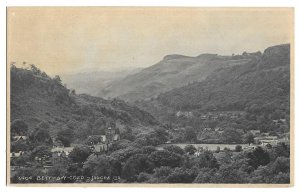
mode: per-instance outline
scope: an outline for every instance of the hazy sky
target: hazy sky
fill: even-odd
[[[168,54],[180,54],[192,56],[196,56],[202,53],[215,53],[228,55],[241,53],[245,51],[262,51],[269,46],[291,42],[293,21],[293,9],[217,9],[183,8],[114,8],[88,7],[72,8],[52,7],[44,8],[20,7],[8,9],[8,63],[14,61],[20,64],[24,61],[35,64],[50,75],[56,74],[73,73],[91,70],[112,70],[135,67],[145,67],[155,64]]]

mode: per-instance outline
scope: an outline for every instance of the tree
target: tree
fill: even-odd
[[[28,125],[21,119],[17,119],[13,121],[11,125],[11,135],[26,135],[28,131]]]
[[[29,152],[24,152],[24,154],[19,157],[15,159],[12,159],[11,164],[12,165],[23,166],[23,167],[30,163],[31,161],[32,163],[31,153]]]
[[[122,178],[123,178],[130,182],[134,182],[137,181],[138,177],[141,172],[149,173],[153,173],[152,172],[155,166],[154,165],[151,161],[148,160],[148,156],[143,154],[137,154],[135,155],[130,157],[126,162],[122,170]]]
[[[59,75],[57,75],[54,77],[54,81],[58,83],[59,84],[61,84],[61,79]]]
[[[120,136],[122,139],[126,139],[132,141],[136,138],[135,137],[133,133],[132,128],[128,126],[125,126],[124,131],[121,131]]]
[[[198,171],[198,175],[197,176],[193,182],[194,183],[211,183],[213,178],[216,171],[216,169],[204,168],[203,168]]]
[[[130,146],[124,149],[120,149],[116,151],[112,152],[110,156],[117,160],[118,161],[122,163],[124,163],[128,160],[127,159],[136,154],[140,154],[141,153],[141,149],[136,147],[137,146]]]
[[[90,176],[109,176],[111,177],[106,180],[101,181],[103,182],[112,182],[112,177],[121,175],[121,163],[114,158],[110,156],[102,155],[99,156],[95,155],[90,155],[86,161],[83,166],[84,172],[85,175]]]
[[[56,178],[57,177],[61,177],[62,175],[65,176],[67,175],[67,166],[66,166],[59,164],[55,164],[53,167],[49,168],[48,172],[47,173],[48,176],[51,176]],[[52,183],[63,182],[63,180],[58,181],[54,179],[55,180],[51,180]]]
[[[165,146],[163,149],[171,152],[176,153],[180,155],[184,155],[184,150],[178,146],[174,145],[167,145],[169,146]]]
[[[184,137],[187,142],[195,142],[197,139],[197,135],[195,131],[192,127],[188,127],[185,129],[185,133]]]
[[[240,145],[236,145],[235,148],[236,153],[237,152],[241,152],[242,150],[242,146]]]
[[[250,166],[254,167],[255,169],[259,166],[262,165],[262,166],[266,165],[270,162],[270,158],[268,152],[266,152],[263,148],[259,147],[256,148],[256,149],[252,151],[247,153],[248,162]]]
[[[273,152],[274,152],[276,157],[282,156],[285,157],[290,157],[290,149],[289,145],[288,145],[284,143],[278,143],[277,145],[273,147]]]
[[[158,127],[160,128],[156,128],[153,133],[154,134],[150,134],[152,135],[156,138],[154,142],[152,143],[155,145],[157,145],[165,143],[168,139],[168,134],[164,128]]]
[[[167,181],[167,177],[171,174],[172,170],[172,168],[168,166],[162,166],[158,168],[156,168],[155,167],[154,172],[152,176],[149,180],[150,183],[166,183]]]
[[[41,164],[42,166],[44,162],[52,156],[52,154],[49,146],[43,145],[41,145],[36,147],[32,150],[31,155],[31,160],[38,160]]]
[[[212,182],[217,183],[230,183],[235,184],[240,183],[244,183],[248,180],[247,179],[248,174],[244,172],[240,171],[237,169],[236,169],[229,164],[225,164],[220,167],[220,168],[216,173],[212,179]]]
[[[227,128],[227,130],[226,128],[222,134],[222,138],[221,138],[223,142],[228,143],[241,143],[241,139],[242,137],[241,132],[238,131],[232,128]]]
[[[141,148],[141,153],[143,154],[150,155],[152,152],[157,151],[155,147],[151,146],[145,146]]]
[[[91,153],[91,149],[87,146],[83,145],[81,146],[77,146],[70,152],[69,157],[74,163],[83,163]]]
[[[146,182],[151,178],[151,174],[146,173],[142,172],[138,175],[137,182],[141,183],[145,183]]]
[[[38,68],[33,64],[31,64],[30,67],[31,71],[35,74],[37,75],[41,75],[41,70]]]
[[[74,138],[74,131],[71,129],[70,128],[62,130],[57,133],[57,138],[55,139],[62,142],[62,143],[65,147],[69,147],[72,142],[73,142]]]
[[[181,167],[176,167],[169,175],[167,178],[167,182],[170,183],[192,183],[197,175],[195,170],[191,169],[185,169]]]
[[[286,173],[290,172],[290,160],[289,158],[280,156],[281,157],[277,157],[277,158],[270,166],[270,170],[273,172],[271,173],[277,174],[281,172],[282,173]]]
[[[254,135],[253,134],[249,132],[250,133],[247,133],[244,137],[244,143],[248,143],[250,145],[252,143],[254,143]]]
[[[204,151],[204,152],[199,155],[199,156],[192,159],[194,165],[199,168],[219,168],[219,165],[217,160],[214,156],[212,152],[208,151]]]
[[[43,129],[47,129],[47,131],[50,127],[49,123],[44,121],[41,121],[37,126],[37,128]]]
[[[164,166],[177,167],[181,165],[183,160],[181,156],[180,155],[169,151],[164,150],[160,151],[156,151],[151,153],[148,159],[154,163],[156,167]]]
[[[29,148],[29,147],[26,141],[20,140],[19,141],[13,142],[11,142],[11,150],[10,148],[11,152],[27,151]]]
[[[187,145],[184,147],[184,151],[190,155],[192,155],[198,150],[193,146],[195,145]]]
[[[30,136],[30,141],[31,141],[33,145],[45,144],[46,145],[52,145],[53,142],[48,130],[49,128],[49,124],[45,122],[41,122],[35,130]]]

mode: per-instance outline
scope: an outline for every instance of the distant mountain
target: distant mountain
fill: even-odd
[[[101,90],[108,86],[113,82],[121,79],[127,76],[128,75],[136,73],[143,69],[140,68],[131,68],[133,69],[129,69],[118,71],[95,71],[85,72],[73,74],[64,74],[60,75],[64,84],[66,84],[69,89],[75,89],[78,93],[82,94],[83,93],[95,96],[101,96]]]
[[[259,51],[258,53],[238,55],[234,56],[220,56],[216,54],[202,54],[196,57],[192,57],[180,55],[168,55],[164,57],[162,61],[154,65],[144,69],[137,73],[128,76],[119,80],[115,81],[104,89],[103,90],[101,96],[106,97],[118,97],[127,101],[133,101],[147,99],[158,96],[159,94],[188,84],[192,82],[199,82],[205,80],[215,69],[225,68],[236,65],[242,65],[249,62],[255,57],[259,57],[261,53]]]
[[[29,127],[30,132],[35,129],[39,123],[44,122],[48,123],[50,126],[49,130],[53,138],[57,132],[67,127],[71,127],[77,133],[79,138],[85,134],[91,134],[91,131],[96,132],[99,130],[104,122],[112,121],[117,123],[121,128],[126,126],[131,128],[135,131],[146,131],[159,124],[153,116],[148,113],[128,104],[123,101],[117,100],[108,100],[83,94],[76,94],[63,86],[59,77],[50,78],[47,74],[34,67],[31,70],[19,68],[12,66],[11,69],[11,121],[18,119],[23,120]]]
[[[213,111],[232,111],[239,110],[246,111],[257,116],[263,115],[266,118],[271,119],[276,116],[289,119],[290,85],[290,44],[285,44],[267,48],[261,56],[252,59],[243,65],[237,65],[225,68],[218,69],[211,73],[204,81],[192,83],[188,85],[177,88],[165,93],[160,94],[157,98],[147,102],[136,102],[137,105],[150,112],[158,117],[168,113],[175,114],[176,111],[181,110],[190,111],[190,110]]]

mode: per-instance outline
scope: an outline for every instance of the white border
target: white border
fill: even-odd
[[[99,0],[48,0],[50,1],[42,0],[6,0],[5,2],[1,0],[0,15],[1,19],[0,36],[1,47],[0,57],[1,61],[0,78],[0,88],[1,92],[0,107],[0,126],[1,130],[0,139],[0,169],[1,167],[0,175],[0,191],[17,191],[27,192],[29,191],[33,192],[37,191],[40,192],[41,190],[46,192],[54,190],[59,191],[72,190],[73,192],[82,191],[84,188],[74,188],[70,189],[66,188],[26,188],[6,187],[6,151],[5,153],[6,140],[6,78],[6,6],[159,6],[178,7],[182,6],[187,7],[197,6],[204,7],[295,7],[295,88],[295,186],[290,188],[279,188],[275,189],[271,188],[264,188],[258,189],[248,188],[250,189],[228,188],[223,189],[221,188],[216,189],[212,188],[202,189],[204,188],[196,189],[185,189],[184,190],[195,191],[204,190],[210,192],[220,191],[229,192],[247,191],[268,192],[277,192],[282,191],[293,192],[300,191],[299,167],[296,162],[300,162],[299,152],[299,130],[298,132],[299,118],[296,117],[299,113],[300,105],[296,98],[300,98],[299,89],[299,78],[296,74],[300,74],[297,64],[297,53],[299,42],[297,35],[299,32],[299,27],[298,18],[300,18],[298,12],[299,4],[299,0],[208,0],[204,1],[196,0],[174,0],[170,1],[158,0],[141,1],[135,0],[111,0],[107,1]],[[110,191],[115,191],[134,192],[142,190],[146,192],[149,192],[153,190],[160,190],[176,192],[184,189],[181,189],[171,188],[173,189],[147,188],[142,189],[138,188],[122,188],[124,189],[116,188],[86,188],[83,190],[92,191],[97,191],[101,190]]]

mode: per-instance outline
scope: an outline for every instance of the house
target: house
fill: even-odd
[[[263,139],[265,140],[260,140],[261,145],[264,146],[265,146],[269,144],[273,146],[273,145],[277,145],[279,141],[277,140],[273,140]]]
[[[201,120],[207,120],[209,118],[205,115],[202,115],[201,118]]]
[[[278,137],[276,136],[266,136],[265,139],[270,140],[278,140]]]
[[[252,143],[248,146],[246,146],[242,149],[245,151],[250,151],[255,149],[256,147],[257,146],[252,144]]]
[[[26,136],[14,136],[13,139],[13,141],[17,142],[18,141],[23,141],[27,140],[28,137]]]
[[[100,135],[102,142],[104,142],[105,144],[106,140],[106,135]]]
[[[262,140],[266,137],[259,136],[257,137],[255,137],[254,140],[254,144],[260,144],[260,140]]]
[[[269,133],[261,133],[261,136],[269,136],[271,134]]]
[[[217,127],[213,130],[218,131],[222,130],[221,129],[220,127]]]
[[[283,123],[286,123],[286,119],[281,119],[279,120]]]
[[[204,128],[203,131],[212,131],[212,128]]]
[[[179,110],[176,114],[177,117],[183,116],[183,113],[180,111]]]
[[[254,136],[258,136],[260,134],[260,130],[250,130],[250,134],[251,132]]]
[[[193,154],[197,157],[199,157],[201,153],[200,151],[197,151]]]
[[[181,116],[189,118],[193,117],[193,113],[191,112],[185,111],[187,112],[179,111],[176,113],[176,117],[181,117]]]
[[[23,155],[25,153],[22,151],[18,151],[20,152],[14,152],[10,153],[10,157],[13,158],[17,158]]]
[[[211,118],[213,119],[211,120],[217,120],[218,118],[218,116],[217,115],[213,115]]]
[[[93,152],[97,153],[107,151],[108,149],[108,144],[100,143],[102,144],[97,144],[93,146]]]
[[[266,146],[268,144],[272,145],[276,145],[280,142],[279,141],[277,136],[264,136],[266,137],[260,136],[262,137],[255,137],[254,139],[254,143],[257,144],[264,146]]]
[[[64,155],[68,156],[70,153],[74,148],[75,147],[53,147],[51,150],[52,153],[57,153],[58,155],[59,156]]]
[[[115,134],[113,138],[114,143],[115,142],[120,140],[120,135],[119,134]]]
[[[110,126],[106,129],[105,134],[106,135],[99,135],[101,138],[101,142],[96,143],[91,146],[90,147],[94,153],[107,152],[112,145],[114,143],[120,140],[120,134],[116,133],[116,129]]]
[[[271,121],[275,124],[278,124],[279,120],[273,120]]]

